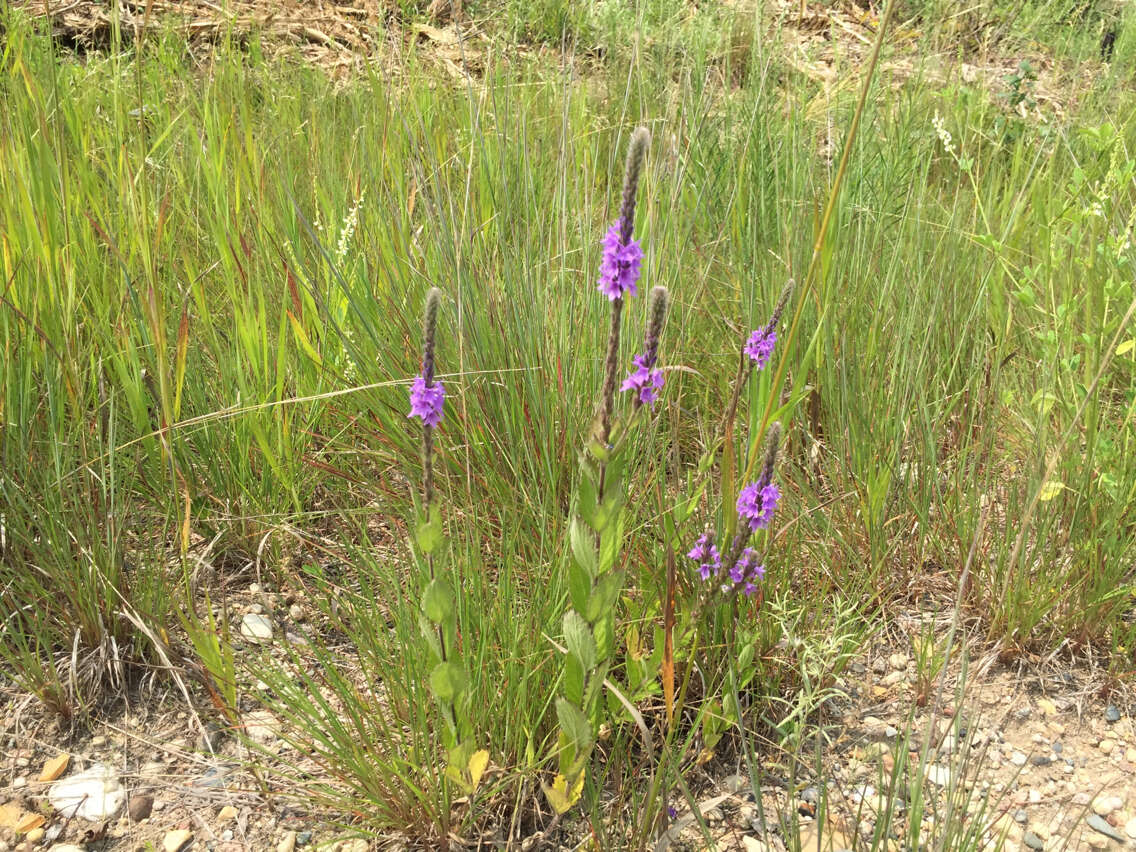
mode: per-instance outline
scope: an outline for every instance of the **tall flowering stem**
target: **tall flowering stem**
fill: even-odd
[[[727,553],[722,560],[722,571],[728,575],[737,567],[755,530],[768,527],[780,495],[779,489],[772,481],[782,435],[781,423],[775,422],[769,427],[764,464],[759,479],[741,490],[736,506],[740,524]]]
[[[777,329],[785,309],[795,287],[795,283],[791,278],[785,284],[768,322],[750,334],[740,352],[738,369],[732,394],[720,427],[724,434],[734,420],[741,395],[755,369],[760,370],[766,366],[772,354],[777,338]]]
[[[434,501],[434,484],[432,460],[434,431],[442,417],[442,409],[445,395],[444,386],[434,381],[436,327],[441,294],[439,288],[431,288],[427,295],[424,313],[422,371],[412,390],[412,411],[410,416],[420,416],[423,422],[422,454],[423,464],[423,499],[427,512]]]
[[[602,395],[599,437],[602,445],[607,446],[610,440],[616,386],[619,367],[619,347],[622,311],[625,295],[635,295],[641,265],[642,251],[638,243],[632,239],[639,181],[650,135],[646,129],[641,127],[633,132],[628,151],[619,218],[609,231],[604,242],[604,252],[598,289],[611,300],[611,314]]]

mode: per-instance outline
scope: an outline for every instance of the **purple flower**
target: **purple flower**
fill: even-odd
[[[632,356],[637,369],[630,372],[627,378],[621,386],[620,391],[635,390],[640,404],[649,404],[653,407],[658,398],[658,391],[664,386],[664,377],[661,369],[654,368],[655,359],[645,354]]]
[[[780,496],[778,487],[770,483],[763,484],[759,481],[746,486],[739,494],[736,507],[739,517],[748,524],[751,531],[768,527]]]
[[[741,559],[730,569],[729,574],[730,578],[735,585],[742,582],[745,578],[745,567]]]
[[[426,427],[436,427],[442,418],[445,393],[442,383],[438,382],[428,385],[424,377],[420,376],[415,379],[410,392],[411,410],[407,417],[420,417]]]
[[[770,325],[754,330],[744,347],[745,354],[754,362],[758,370],[762,369],[768,362],[774,350],[777,337],[774,327]]]
[[[712,533],[706,532],[696,542],[694,547],[687,553],[688,557],[699,563],[699,575],[703,581],[708,580],[721,569],[721,558],[718,550],[712,541]]]
[[[603,241],[603,252],[598,289],[612,301],[622,298],[625,294],[635,295],[637,282],[640,276],[640,269],[643,253],[638,241],[631,239],[624,245],[621,238],[622,222],[616,222],[608,231]]]

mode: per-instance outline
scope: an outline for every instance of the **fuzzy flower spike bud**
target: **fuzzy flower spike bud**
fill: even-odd
[[[649,132],[642,127],[635,130],[632,135],[628,154],[619,219],[609,229],[603,241],[603,252],[598,289],[612,301],[620,300],[626,295],[635,295],[643,254],[639,241],[632,240],[636,204],[637,188],[649,139]]]
[[[643,353],[632,357],[636,368],[631,372],[621,386],[620,391],[634,390],[636,394],[633,403],[636,409],[647,403],[653,408],[658,398],[658,392],[664,385],[664,376],[662,370],[656,367],[660,334],[665,317],[669,293],[665,287],[657,286],[652,289],[649,308],[649,316]]]
[[[774,350],[777,338],[776,329],[794,287],[794,283],[791,279],[784,287],[769,322],[764,326],[752,332],[744,347],[744,353],[758,370],[762,369],[768,362]]]
[[[435,342],[437,319],[441,293],[437,288],[431,288],[427,295],[424,313],[422,370],[420,375],[415,379],[410,391],[410,412],[407,417],[419,417],[424,425],[422,451],[424,470],[423,490],[424,502],[428,507],[433,501],[432,451],[433,447],[433,432],[442,419],[445,394],[444,385],[434,380],[435,364]]]

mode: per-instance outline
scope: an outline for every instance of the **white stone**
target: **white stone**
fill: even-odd
[[[939,786],[949,786],[952,777],[949,768],[932,764],[927,767],[926,773],[926,777],[928,781]]]
[[[1136,817],[1128,821],[1125,826],[1125,833],[1131,838],[1136,839]]]
[[[240,626],[240,633],[246,640],[256,643],[271,642],[273,635],[273,628],[271,620],[262,614],[249,613],[243,617]]]
[[[1098,748],[1101,752],[1107,755],[1112,752],[1116,745],[1115,741],[1108,739],[1104,739],[1099,742]]]
[[[1013,764],[1020,767],[1025,766],[1027,759],[1026,755],[1022,752],[1018,751],[1014,751],[1012,754],[1010,759]]]
[[[86,770],[54,783],[47,794],[52,805],[65,820],[78,816],[93,822],[109,818],[120,810],[125,800],[125,792],[118,777],[111,768],[96,763]]]
[[[891,668],[895,671],[902,671],[906,669],[908,662],[907,657],[901,653],[895,653],[890,656],[888,661]]]

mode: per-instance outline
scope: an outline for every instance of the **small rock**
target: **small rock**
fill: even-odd
[[[1119,832],[1104,819],[1095,813],[1088,816],[1086,820],[1087,825],[1095,831],[1122,844],[1126,842],[1124,835]]]
[[[1060,755],[1063,751],[1063,744],[1059,741],[1055,741],[1052,745],[1052,749],[1055,753]]]
[[[819,800],[819,789],[815,786],[808,786],[800,793],[800,799],[807,804],[815,806]]]
[[[277,846],[277,852],[294,852],[296,847],[297,835],[297,831],[288,831],[284,836]]]
[[[769,847],[762,841],[749,836],[742,836],[742,845],[746,852],[769,852]]]
[[[1098,743],[1098,748],[1103,754],[1108,755],[1113,751],[1116,745],[1115,741],[1111,739],[1103,739]]]
[[[1125,826],[1125,833],[1132,839],[1136,840],[1136,817],[1128,821]]]
[[[884,677],[882,684],[886,687],[893,687],[903,682],[906,676],[904,671],[893,671]]]
[[[1052,764],[1052,759],[1049,755],[1041,754],[1036,754],[1031,757],[1030,762],[1036,766],[1046,766]]]
[[[1027,761],[1026,755],[1020,751],[1013,751],[1010,757],[1010,760],[1013,765],[1020,767],[1025,765]]]
[[[131,820],[135,822],[139,822],[148,818],[152,812],[154,803],[153,798],[148,795],[134,795],[129,799],[128,812]]]
[[[22,789],[28,785],[28,779],[24,776],[18,776],[13,780],[12,785],[13,789]]]
[[[1127,747],[1125,754],[1125,760],[1130,763],[1136,763],[1136,748],[1132,747]]]
[[[125,800],[125,792],[117,775],[110,768],[100,764],[94,764],[88,769],[63,780],[55,782],[49,790],[48,797],[51,803],[65,820],[77,816],[95,822],[111,817],[121,808]]]
[[[889,656],[888,663],[893,671],[904,671],[908,664],[908,659],[903,653],[896,653]]]
[[[58,844],[51,846],[48,852],[86,852],[83,847],[72,844]]]
[[[1057,715],[1058,710],[1054,702],[1046,698],[1040,698],[1037,702],[1038,707],[1045,716],[1052,716]]]
[[[944,787],[949,785],[952,777],[949,768],[932,764],[927,767],[926,774],[926,779],[933,784]]]
[[[703,813],[703,817],[708,824],[721,824],[724,820],[724,814],[720,808],[714,807]]]
[[[1028,795],[1027,799],[1030,804],[1037,804],[1041,802],[1042,798],[1042,793],[1036,789],[1030,789]]]
[[[38,778],[39,782],[51,782],[56,780],[61,776],[68,766],[70,759],[70,754],[63,753],[45,763]]]
[[[271,620],[265,615],[254,613],[248,613],[242,619],[240,626],[240,633],[247,640],[256,644],[270,642],[273,636],[273,628]]]
[[[225,805],[219,812],[217,816],[217,820],[219,824],[224,824],[236,818],[238,814],[238,809],[231,805]]]
[[[193,840],[193,833],[186,829],[178,829],[167,832],[163,839],[163,848],[164,852],[178,852],[189,847]]]
[[[872,669],[875,674],[885,674],[888,669],[888,662],[882,657],[878,657],[872,663]]]
[[[289,616],[294,621],[301,621],[304,616],[304,610],[299,604],[292,604],[289,609]]]
[[[1124,803],[1122,798],[1115,796],[1103,796],[1095,799],[1092,804],[1092,809],[1094,813],[1100,816],[1105,817],[1122,808]]]
[[[898,734],[898,730],[893,726],[889,725],[885,727],[884,736],[888,739],[894,739]]]
[[[37,827],[26,833],[25,841],[33,845],[40,842],[44,837],[46,833],[43,827]]]
[[[1023,836],[1022,841],[1024,845],[1039,852],[1044,849],[1044,841],[1037,834],[1032,831],[1026,831]]]
[[[1114,705],[1110,705],[1106,708],[1105,715],[1106,722],[1110,724],[1118,722],[1120,720],[1121,716],[1120,710]]]
[[[1015,811],[1013,817],[1014,821],[1020,824],[1025,824],[1028,820],[1028,816],[1027,812],[1023,809],[1019,809]]]
[[[314,834],[310,831],[301,831],[297,836],[297,846],[303,847],[311,843]]]

